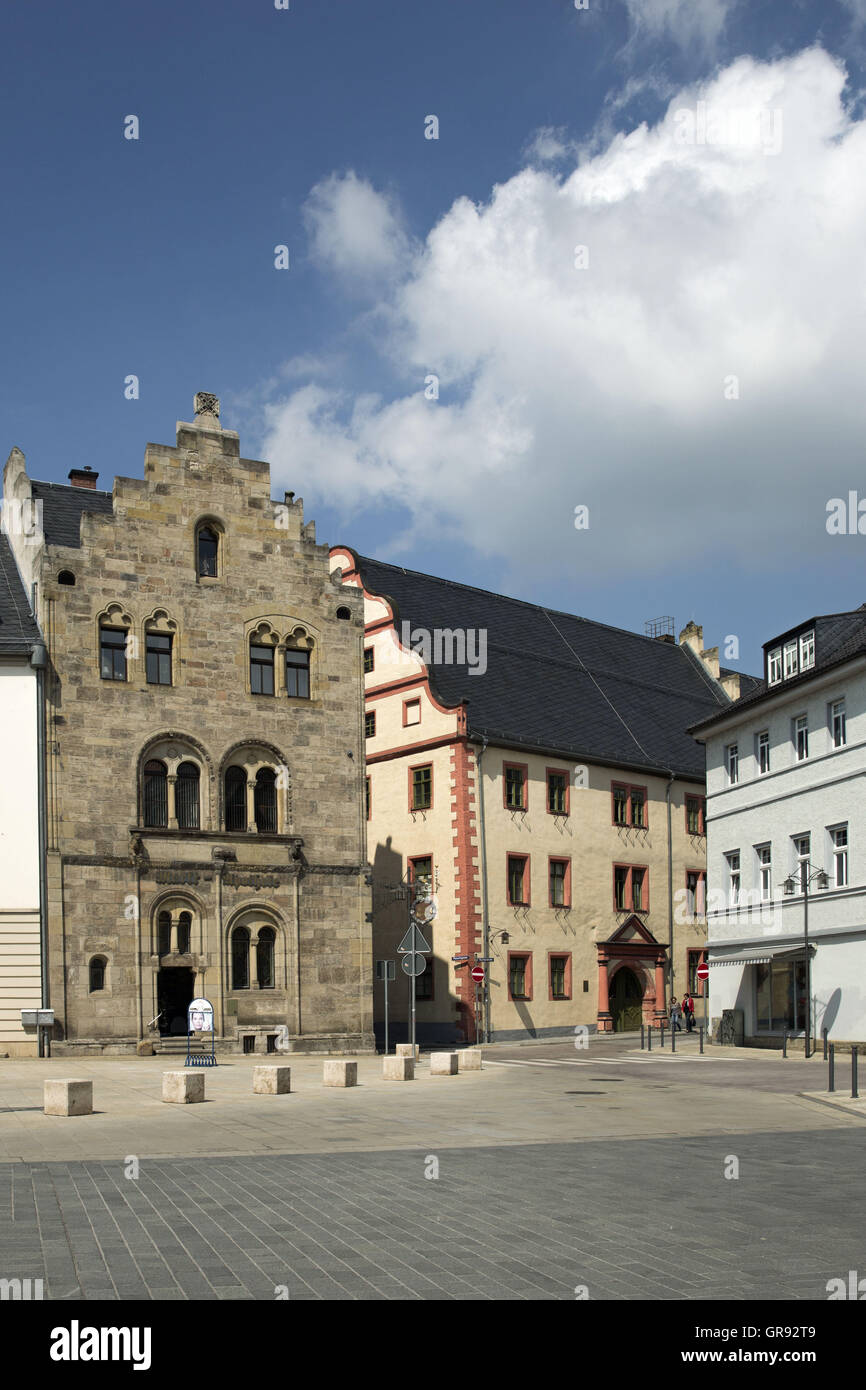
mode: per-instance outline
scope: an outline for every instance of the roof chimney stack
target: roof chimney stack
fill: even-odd
[[[88,464],[82,469],[77,469],[73,468],[68,475],[69,481],[72,486],[91,489],[95,490],[97,481],[99,475]]]

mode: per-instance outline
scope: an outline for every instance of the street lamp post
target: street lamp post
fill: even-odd
[[[808,915],[809,885],[816,881],[821,892],[827,889],[829,882],[826,872],[822,869],[812,871],[810,860],[802,860],[800,864],[800,883],[804,898],[804,948],[806,979],[805,1058],[809,1059],[811,1055],[811,963],[808,932]],[[784,881],[783,889],[786,896],[793,896],[796,890],[795,876],[791,875]]]

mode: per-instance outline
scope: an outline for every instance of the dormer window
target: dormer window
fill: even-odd
[[[782,677],[782,656],[781,647],[775,649],[768,654],[768,684],[771,685],[778,683]]]
[[[803,672],[812,668],[815,663],[815,636],[814,629],[801,635],[799,641],[800,672]]]
[[[795,638],[784,645],[784,676],[786,680],[797,674],[797,642]]]

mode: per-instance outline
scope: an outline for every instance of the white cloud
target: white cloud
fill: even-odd
[[[304,207],[304,217],[313,258],[322,268],[336,273],[345,279],[354,277],[368,280],[395,273],[404,264],[409,252],[409,241],[404,230],[399,212],[393,200],[374,189],[370,183],[350,171],[343,175],[333,174],[313,187]]]
[[[548,163],[557,162],[573,151],[573,146],[567,135],[564,127],[555,127],[545,126],[536,130],[524,148],[524,157],[531,163]]]
[[[724,28],[728,16],[736,7],[738,0],[626,0],[633,34],[639,38],[645,36],[654,39],[668,37],[685,49],[694,46],[709,50],[714,47]]]
[[[262,452],[285,482],[314,498],[348,508],[402,503],[410,524],[387,548],[392,555],[435,527],[484,554],[549,571],[551,559],[571,571],[641,579],[651,570],[717,563],[789,563],[825,543],[824,500],[863,478],[862,318],[866,302],[862,236],[866,206],[866,124],[851,121],[840,103],[845,71],[817,47],[771,64],[741,58],[708,83],[676,95],[660,123],[620,135],[565,177],[529,167],[496,188],[483,206],[460,197],[430,231],[423,253],[392,284],[382,349],[417,386],[394,401],[368,397],[352,402],[317,384],[271,401]],[[702,143],[683,143],[682,112],[699,106],[716,116],[716,137],[740,130],[731,113],[765,112],[782,138],[778,154],[765,153],[766,142]],[[571,518],[578,503],[590,506],[590,531],[575,532]],[[439,401],[424,399],[424,377],[433,371],[441,378]],[[739,400],[724,399],[725,378],[739,377]],[[575,269],[576,245],[589,247],[589,268]]]

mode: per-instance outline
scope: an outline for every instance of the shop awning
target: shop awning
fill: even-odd
[[[805,960],[805,949],[803,945],[778,947],[769,946],[765,943],[759,947],[746,948],[731,956],[716,956],[708,954],[707,962],[711,966],[722,966],[767,964],[773,962],[795,962]],[[815,946],[809,944],[809,958],[815,956]]]

